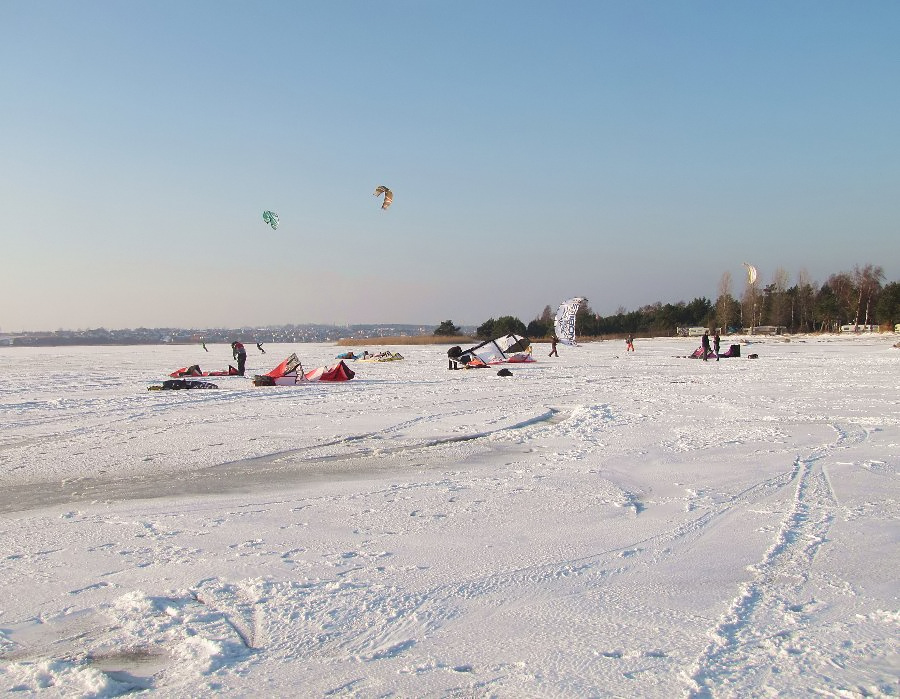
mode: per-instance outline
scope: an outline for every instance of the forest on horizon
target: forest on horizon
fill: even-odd
[[[733,281],[730,272],[723,273],[718,285],[718,296],[714,301],[702,296],[686,302],[648,304],[632,311],[620,307],[613,315],[601,316],[590,308],[589,299],[584,298],[576,316],[578,336],[585,337],[631,333],[635,334],[674,335],[679,327],[697,327],[720,328],[725,332],[764,326],[776,326],[790,333],[837,331],[842,324],[869,325],[885,325],[892,329],[900,320],[900,282],[885,283],[883,267],[867,264],[854,267],[851,271],[831,274],[822,285],[814,281],[802,270],[792,286],[788,274],[783,268],[777,268],[769,285],[747,280],[739,299],[733,294]],[[509,333],[525,335],[531,338],[544,338],[553,335],[555,310],[549,305],[527,324],[512,315],[489,319],[477,328],[477,337],[490,338]],[[451,336],[459,334],[461,329],[446,319],[434,330],[434,335]]]

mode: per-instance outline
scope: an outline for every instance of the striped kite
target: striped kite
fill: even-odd
[[[269,224],[273,230],[276,230],[279,224],[279,218],[277,214],[271,211],[263,211],[262,217],[265,223]]]
[[[373,195],[376,196],[383,195],[383,202],[381,208],[386,211],[390,206],[392,202],[393,196],[392,191],[385,186],[381,185],[376,188]]]

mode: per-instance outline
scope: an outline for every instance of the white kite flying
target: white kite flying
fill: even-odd
[[[576,345],[575,336],[576,314],[584,298],[576,297],[566,301],[559,306],[556,315],[554,325],[555,333],[560,342],[567,345]]]
[[[754,285],[757,279],[757,269],[753,266],[746,262],[742,264],[747,268],[748,276],[748,284]]]

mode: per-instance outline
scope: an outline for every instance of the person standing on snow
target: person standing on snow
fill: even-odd
[[[629,333],[626,339],[626,352],[629,351],[634,352],[635,350],[633,344],[633,334]]]
[[[707,361],[710,350],[710,341],[708,331],[705,331],[702,337],[702,342],[701,340],[702,348],[702,360]]]
[[[243,344],[239,341],[235,341],[231,344],[233,352],[233,358],[238,362],[238,375],[244,376],[245,372],[246,352]]]
[[[720,336],[718,332],[715,332],[713,339],[713,349],[716,356],[716,361],[719,361],[720,343]]]
[[[548,356],[559,356],[557,350],[557,346],[559,339],[554,334],[551,339],[551,351]]]

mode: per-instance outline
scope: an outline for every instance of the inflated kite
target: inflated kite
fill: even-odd
[[[376,196],[383,195],[384,199],[381,208],[384,210],[388,209],[392,203],[393,195],[391,190],[385,186],[381,185],[376,188],[373,195]]]
[[[747,268],[748,276],[748,284],[752,286],[755,284],[758,275],[756,267],[746,262],[742,264]]]
[[[277,214],[271,211],[263,211],[262,217],[265,223],[269,224],[273,230],[276,230],[279,224],[279,218]]]
[[[575,333],[576,331],[576,317],[579,308],[584,299],[580,297],[574,297],[564,302],[559,306],[555,317],[554,326],[554,331],[560,342],[566,345],[576,345]]]

